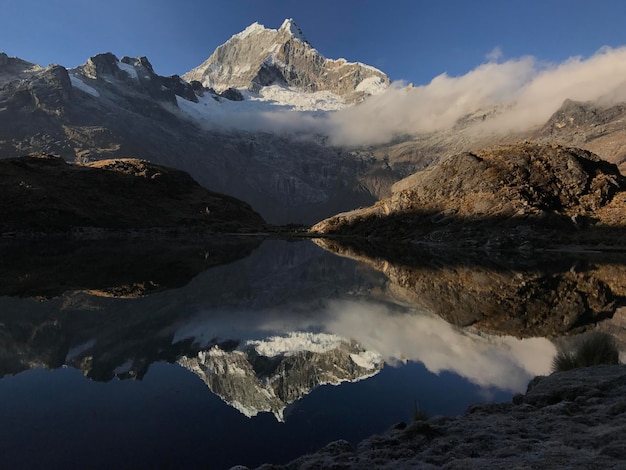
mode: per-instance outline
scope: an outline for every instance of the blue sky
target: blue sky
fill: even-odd
[[[70,67],[82,64],[91,56],[101,52],[114,52],[118,57],[146,55],[161,75],[182,74],[204,61],[217,46],[255,21],[276,29],[286,17],[294,18],[314,47],[327,57],[360,61],[380,68],[393,79],[425,84],[444,71],[451,76],[463,75],[485,61],[490,51],[501,50],[500,61],[530,55],[540,61],[560,63],[573,56],[589,57],[603,46],[619,47],[626,44],[626,2],[619,0],[363,0],[317,0],[313,1],[249,0],[178,1],[164,0],[0,0],[0,51],[43,65],[55,63]]]

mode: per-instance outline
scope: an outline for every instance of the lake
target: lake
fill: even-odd
[[[540,260],[485,253],[471,255],[423,252],[382,254],[325,241],[289,241],[238,238],[185,244],[178,242],[6,242],[0,248],[0,468],[226,468],[239,464],[255,467],[265,462],[283,463],[338,439],[355,442],[413,417],[416,407],[428,415],[460,415],[471,403],[506,401],[522,391],[534,376],[549,373],[558,346],[568,345],[568,336],[596,323],[616,336],[621,348],[626,287],[626,265],[617,256],[595,257],[558,253]]]

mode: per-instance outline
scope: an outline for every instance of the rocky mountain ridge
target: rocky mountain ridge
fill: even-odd
[[[474,132],[476,123],[497,119],[498,110],[480,109],[461,118],[449,129],[396,137],[394,141],[373,147],[341,147],[328,145],[328,136],[281,132],[277,133],[236,127],[234,123],[259,123],[259,102],[270,107],[276,90],[309,97],[322,92],[323,98],[304,100],[320,113],[346,105],[343,97],[338,101],[325,99],[336,93],[360,99],[378,87],[366,92],[358,87],[374,77],[388,82],[368,66],[321,58],[292,20],[275,30],[256,24],[231,39],[212,55],[214,61],[202,73],[218,74],[223,91],[218,92],[195,80],[187,81],[178,76],[159,77],[146,57],[117,57],[107,52],[90,58],[85,64],[70,70],[58,65],[43,67],[0,53],[0,154],[7,158],[33,153],[58,154],[68,161],[90,162],[110,158],[138,158],[187,171],[203,186],[245,200],[269,222],[311,224],[342,211],[372,204],[375,200],[390,196],[395,182],[464,151],[476,152],[492,144],[530,139],[540,143],[558,142],[594,151],[602,158],[625,167],[623,104],[602,101],[586,103],[566,101],[543,128],[503,134]],[[297,113],[298,106],[276,105],[274,111]],[[268,84],[257,92],[252,82]],[[243,80],[239,91],[232,79]],[[350,80],[336,78],[339,70]]]
[[[583,148],[599,155],[604,159],[618,165],[622,173],[626,173],[626,103],[613,103],[609,101],[585,102],[566,100],[562,105],[541,128],[534,132],[531,137],[538,142],[547,143],[554,143]]]
[[[207,60],[197,67],[183,75],[184,79],[190,82],[197,81],[206,87],[222,91],[231,87],[249,89],[255,92],[266,86],[276,85],[295,88],[308,93],[326,91],[333,93],[350,103],[360,101],[369,95],[384,92],[390,82],[388,77],[381,71],[365,64],[348,62],[344,59],[332,60],[324,57],[312,47],[300,29],[292,19],[286,19],[278,30],[266,28],[258,23],[253,24],[240,33],[234,35],[225,43],[217,48]]]
[[[276,223],[309,223],[341,210],[372,202],[374,198],[361,183],[358,176],[368,168],[369,162],[338,149],[310,140],[295,140],[274,134],[208,129],[180,109],[179,102],[197,104],[192,100],[209,99],[218,106],[233,102],[223,96],[176,78],[156,76],[146,58],[117,58],[111,54],[94,55],[84,66],[69,70],[61,66],[42,67],[0,54],[0,155],[14,157],[32,153],[56,154],[68,161],[88,162],[112,158],[138,158],[187,171],[203,186],[250,202],[268,221]]]

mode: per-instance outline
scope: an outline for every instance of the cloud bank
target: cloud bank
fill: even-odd
[[[396,83],[386,94],[373,97],[361,105],[338,112],[328,118],[333,123],[331,136],[334,143],[351,145],[384,143],[397,135],[427,133],[451,128],[459,119],[473,114],[486,115],[486,120],[479,119],[474,125],[476,132],[497,132],[524,131],[544,124],[566,99],[581,101],[598,100],[607,105],[626,100],[626,47],[615,49],[603,48],[590,58],[573,57],[560,64],[541,63],[529,56],[500,62],[493,61],[480,65],[463,76],[451,77],[444,73],[436,77],[427,85],[408,88]]]
[[[217,104],[208,97],[200,106],[179,99],[179,107],[187,114],[202,121],[211,129],[226,130],[234,129],[257,132],[270,132],[294,136],[326,136],[333,145],[352,146],[383,144],[400,135],[417,135],[450,129],[466,117],[465,132],[480,134],[522,132],[544,124],[566,99],[581,101],[597,100],[606,105],[626,101],[626,46],[618,48],[603,48],[589,58],[573,57],[560,64],[543,63],[530,56],[501,61],[502,52],[498,47],[487,55],[487,61],[462,76],[454,77],[442,73],[423,86],[413,86],[397,81],[383,94],[371,97],[363,103],[337,111],[315,112],[300,111],[256,101]]]
[[[200,345],[205,345],[216,339],[240,339],[242,344],[250,340],[264,340],[272,336],[285,336],[307,332],[325,333],[348,339],[354,339],[367,350],[379,354],[388,365],[397,365],[407,361],[422,362],[431,373],[452,372],[481,387],[493,387],[514,392],[523,392],[533,376],[549,374],[552,359],[556,353],[556,347],[546,338],[519,339],[509,336],[493,336],[455,327],[438,317],[426,312],[413,311],[409,313],[400,313],[388,305],[372,302],[344,300],[331,301],[317,309],[307,307],[301,311],[294,311],[293,304],[283,310],[277,309],[254,311],[212,311],[205,316],[201,315],[180,327],[174,336],[173,344],[185,338],[192,338]]]

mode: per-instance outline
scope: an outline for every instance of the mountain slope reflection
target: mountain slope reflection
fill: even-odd
[[[55,240],[33,242],[15,241],[4,241],[0,243],[0,295],[24,297],[57,297],[68,291],[86,290],[95,295],[123,298],[138,297],[183,286],[199,273],[211,267],[231,262],[247,256],[260,245],[262,240],[258,238],[227,236],[193,241],[121,240],[77,241]]]
[[[584,327],[579,315],[563,324],[563,317],[550,318],[551,307],[564,299],[568,309],[582,305],[595,309],[593,319],[609,316],[624,299],[626,279],[622,265],[578,264],[568,264],[564,270],[558,262],[539,268],[528,266],[516,269],[456,260],[456,264],[407,265],[382,259],[352,259],[336,256],[308,241],[289,242],[268,239],[247,256],[202,271],[179,288],[163,290],[135,298],[111,298],[85,291],[69,292],[46,300],[5,296],[0,298],[0,375],[15,374],[28,369],[74,367],[91,379],[104,382],[114,379],[142,379],[155,361],[181,365],[198,376],[214,393],[248,417],[261,412],[273,413],[279,420],[288,419],[291,405],[321,384],[357,381],[375,375],[374,382],[387,372],[382,366],[402,368],[408,362],[420,362],[433,374],[450,372],[488,393],[493,388],[513,393],[523,391],[531,378],[548,372],[556,349],[551,341],[542,337],[519,339],[523,337],[569,333]],[[532,324],[527,316],[519,320],[513,315],[531,307],[540,321]],[[485,331],[508,332],[506,336],[491,335]],[[500,310],[507,310],[502,317],[495,314]]]
[[[272,412],[278,421],[284,421],[284,411],[287,405],[301,398],[319,385],[328,384],[337,385],[346,381],[353,382],[367,378],[379,372],[383,365],[379,355],[362,349],[356,342],[326,334],[297,333],[282,337],[274,337],[267,340],[249,342],[243,350],[224,351],[217,346],[201,352],[194,358],[181,357],[178,362],[184,367],[198,375],[216,395],[248,417],[256,416],[260,412]],[[283,343],[288,345],[279,351],[268,352],[266,347],[272,343]]]
[[[613,315],[618,307],[626,305],[626,261],[613,254],[607,256],[557,253],[552,255],[534,256],[508,254],[504,257],[493,254],[492,258],[483,253],[430,252],[407,246],[392,252],[378,246],[363,244],[357,247],[319,238],[316,243],[332,252],[367,264],[385,274],[390,282],[389,290],[398,298],[438,315],[449,323],[462,327],[471,326],[486,333],[510,335],[520,337],[554,337],[580,332]]]
[[[512,392],[524,391],[530,378],[548,373],[557,348],[546,338],[519,339],[511,336],[490,336],[471,329],[460,329],[427,312],[404,309],[389,303],[335,299],[305,313],[252,312],[239,320],[230,314],[199,321],[191,328],[176,335],[188,339],[188,334],[195,334],[194,343],[201,343],[204,337],[219,337],[221,327],[228,336],[238,331],[238,347],[228,351],[216,346],[206,348],[195,358],[185,358],[178,362],[197,374],[215,392],[249,417],[263,411],[271,411],[281,420],[282,415],[277,403],[282,407],[305,394],[320,383],[335,383],[358,380],[378,371],[378,361],[371,358],[381,358],[387,366],[400,366],[409,361],[422,362],[431,373],[451,372],[485,389],[492,387]],[[305,347],[294,346],[274,355],[258,345],[279,338],[285,342],[292,338],[305,335],[307,331],[320,331],[337,339],[337,345],[325,352],[312,352]],[[260,359],[272,364],[268,371],[254,371]],[[364,357],[369,357],[370,366],[362,363]],[[250,344],[256,344],[256,351],[250,353]],[[202,335],[204,328],[211,331],[209,335]]]

